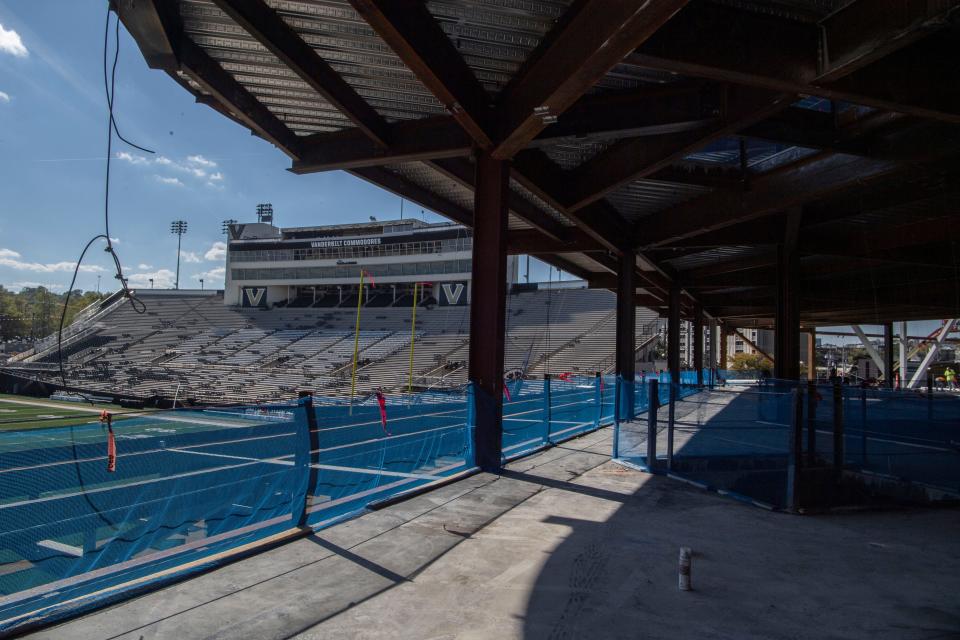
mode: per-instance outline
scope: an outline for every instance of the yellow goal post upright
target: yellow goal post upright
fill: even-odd
[[[351,387],[349,406],[349,414],[352,415],[353,402],[355,394],[357,373],[358,361],[359,339],[359,333],[364,290],[363,288],[365,271],[361,268],[360,273],[355,329],[354,345],[352,366]]]

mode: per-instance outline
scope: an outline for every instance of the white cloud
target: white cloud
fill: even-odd
[[[141,165],[148,164],[149,161],[145,157],[138,155],[134,155],[125,151],[115,153],[115,159],[122,160],[134,165]]]
[[[201,258],[197,253],[182,250],[180,251],[181,261],[188,263],[201,263]]]
[[[206,159],[199,155],[188,156],[184,162],[175,160],[165,156],[160,156],[153,160],[155,164],[180,172],[188,174],[196,178],[201,179],[207,178],[209,169],[217,166],[215,162]],[[211,176],[210,180],[223,180],[223,175],[218,171],[215,178]]]
[[[209,181],[222,181],[224,177],[222,173],[218,171],[210,175],[209,179],[211,180]]]
[[[120,244],[121,242],[119,238],[115,237],[110,237],[110,240],[112,244]]]
[[[29,53],[23,44],[20,36],[15,30],[6,30],[0,23],[0,52],[8,53],[16,57],[27,57]]]
[[[142,263],[137,266],[138,271],[139,270],[146,270],[151,269],[154,267],[151,265],[143,263]]]
[[[0,248],[0,266],[10,268],[19,271],[29,271],[37,273],[45,273],[72,272],[76,266],[76,262],[41,263],[24,261],[19,258],[23,257],[18,252],[8,249]],[[105,268],[95,265],[80,265],[80,272],[88,273],[103,272]]]
[[[198,155],[192,155],[187,157],[187,161],[192,164],[210,168],[213,168],[217,166],[216,162],[209,160],[205,158],[201,155],[197,154]]]
[[[10,96],[6,92],[0,91],[0,102],[5,103],[9,103],[11,100]]]
[[[225,267],[217,267],[208,271],[193,274],[191,277],[195,280],[203,279],[205,287],[221,285],[221,287],[225,276]]]
[[[157,288],[171,288],[175,285],[176,276],[173,271],[166,269],[161,269],[151,272],[141,272],[130,274],[127,280],[131,286],[137,288],[150,288],[150,279],[153,279],[153,286]]]
[[[225,242],[218,241],[213,243],[209,250],[204,255],[205,259],[209,261],[217,261],[225,259],[227,246]]]
[[[154,178],[159,182],[163,184],[174,186],[184,186],[183,182],[181,182],[178,178],[172,177],[165,177],[158,175],[154,175]]]

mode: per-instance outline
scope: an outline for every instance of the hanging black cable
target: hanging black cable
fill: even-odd
[[[155,152],[126,140],[120,133],[116,123],[113,111],[115,91],[116,70],[119,57],[119,14],[117,18],[114,32],[116,41],[112,67],[109,74],[107,68],[109,41],[111,6],[108,2],[104,32],[103,51],[103,66],[104,86],[108,110],[108,129],[104,197],[104,232],[96,235],[87,242],[77,261],[65,299],[58,327],[57,344],[58,365],[63,390],[67,389],[62,349],[63,328],[69,303],[82,262],[89,248],[98,240],[103,239],[106,243],[105,251],[111,255],[115,269],[115,277],[119,282],[124,297],[129,300],[136,313],[141,314],[146,313],[146,306],[129,288],[123,273],[121,262],[113,246],[110,234],[109,217],[110,176],[113,134],[130,146],[148,153]],[[99,520],[116,531],[118,523],[111,521],[91,499],[86,490],[80,463],[73,427],[70,428],[74,466],[81,495]]]
[[[118,65],[120,44],[119,35],[119,16],[115,24],[115,47],[112,67],[108,74],[108,58],[111,9],[108,3],[104,32],[103,47],[103,69],[104,87],[108,110],[108,130],[104,198],[104,233],[94,236],[83,249],[75,266],[70,285],[66,293],[60,320],[58,326],[57,343],[58,365],[62,388],[67,387],[63,362],[62,346],[63,330],[67,311],[79,270],[86,253],[94,242],[99,239],[104,239],[107,245],[105,251],[111,255],[115,269],[115,277],[119,282],[124,297],[128,299],[136,312],[142,314],[146,312],[146,307],[129,288],[123,273],[121,262],[113,246],[110,234],[109,203],[112,148],[113,134],[127,144],[139,150],[149,153],[155,152],[133,143],[120,134],[113,112],[115,92],[116,70]]]

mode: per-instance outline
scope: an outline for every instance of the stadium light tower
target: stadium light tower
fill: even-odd
[[[273,224],[273,211],[272,204],[268,203],[257,204],[256,210],[257,214],[258,222],[269,224]]]
[[[236,219],[227,219],[222,221],[222,233],[227,234],[229,233],[229,229],[230,225],[238,223]]]
[[[187,231],[187,222],[182,220],[176,220],[171,223],[170,232],[178,236],[177,262],[176,271],[175,289],[179,289],[180,254],[181,250],[181,243],[182,237]]]

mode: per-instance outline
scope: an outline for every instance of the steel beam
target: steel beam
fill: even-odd
[[[535,229],[517,229],[510,231],[508,239],[508,253],[513,254],[528,254],[589,252],[603,251],[602,247],[594,240],[578,229],[573,228],[568,230],[564,240],[556,240]]]
[[[566,188],[568,208],[575,210],[594,202],[612,190],[638,179],[650,176],[715,140],[728,135],[759,121],[788,106],[793,97],[768,91],[739,87],[727,91],[723,101],[723,109],[716,123],[705,128],[650,138],[637,138],[617,143],[574,170],[571,174]]]
[[[820,22],[821,46],[821,70],[815,82],[827,82],[839,78],[879,60],[904,47],[948,25],[950,14],[956,10],[957,3],[947,0],[855,0],[839,9]]]
[[[644,0],[578,0],[570,8],[552,33],[547,36],[508,86],[503,90],[497,119],[504,123],[503,133],[494,151],[496,158],[511,158],[522,149],[557,116],[564,112],[625,56],[652,35],[680,9],[687,4],[688,0],[661,0],[655,3]]]
[[[489,148],[492,144],[490,133],[492,117],[490,97],[451,40],[447,36],[422,1],[414,0],[349,0],[352,6],[415,75],[434,95],[480,147]]]
[[[851,328],[857,336],[868,355],[875,365],[882,376],[887,377],[887,371],[892,370],[885,367],[885,359],[876,349],[870,341],[859,325],[851,325]],[[885,330],[887,325],[885,324]]]
[[[562,224],[557,220],[511,190],[508,194],[508,208],[515,215],[529,224],[546,237],[563,243],[568,237],[572,237],[571,231],[577,231]],[[472,166],[467,160],[457,159],[438,160],[428,163],[433,167],[451,179],[472,190],[474,189],[474,178],[475,172]]]
[[[474,441],[477,465],[486,471],[498,472],[502,464],[502,420],[506,290],[507,202],[509,170],[506,162],[493,159],[487,152],[479,151],[476,157],[476,184],[474,214],[472,293],[470,314],[469,379],[473,386],[475,413]]]
[[[837,192],[890,176],[903,170],[900,163],[840,154],[820,154],[800,163],[793,168],[775,172],[753,181],[749,191],[718,191],[646,217],[637,238],[638,246],[642,248],[654,247],[701,235],[823,198]],[[942,126],[920,126],[898,131],[877,144],[878,148],[910,155],[920,164],[934,162],[955,151],[959,136],[956,130]]]
[[[447,217],[454,221],[470,227],[474,221],[474,216],[471,211],[436,194],[432,191],[414,183],[399,174],[380,167],[367,167],[349,170],[349,173],[370,183]]]
[[[930,345],[928,350],[906,388],[912,389],[916,388],[917,384],[923,380],[929,366],[935,359],[948,334],[959,320],[955,318],[946,321],[936,338]]]
[[[306,136],[301,141],[302,152],[300,160],[292,164],[291,172],[298,174],[417,161],[469,156],[472,152],[471,140],[456,120],[443,116],[398,122],[389,126],[386,136],[389,141],[389,148],[381,145],[360,130],[352,129]]]
[[[853,52],[853,59],[872,62],[865,67],[842,63],[824,68],[820,26],[711,3],[690,4],[628,58],[628,62],[643,67],[722,82],[738,83],[780,92],[812,95],[950,122],[960,122],[960,110],[950,82],[942,74],[956,66],[956,51],[926,52],[920,57],[908,55],[918,44],[912,37],[904,37],[903,27],[883,26],[886,5],[897,4],[901,14],[897,19],[901,24],[922,24],[929,7],[947,16],[957,3],[953,1],[931,3],[923,1],[877,0],[881,7],[875,10],[871,2],[860,0],[856,12],[872,14],[853,29],[845,29],[843,50]],[[912,95],[909,91],[889,92],[890,87],[913,83],[929,85],[923,96]],[[853,85],[839,82],[863,75],[863,80]],[[709,38],[700,37],[704,33],[714,34]]]
[[[216,5],[328,102],[349,118],[363,133],[381,147],[387,147],[389,142],[387,121],[356,92],[279,14],[262,0],[213,0]]]
[[[237,81],[200,47],[184,35],[179,42],[179,61],[182,68],[207,92],[213,95],[223,106],[260,136],[272,143],[293,159],[297,160],[299,156],[299,141],[294,133],[251,93]]]
[[[746,344],[752,348],[765,358],[769,360],[773,363],[776,361],[775,356],[762,349],[759,345],[749,338],[738,328],[731,326],[730,331],[734,336],[738,336]]]
[[[153,69],[162,69],[174,74],[179,68],[178,51],[182,30],[177,13],[172,5],[156,0],[114,0],[113,4],[116,8],[117,15],[130,35],[134,38],[148,66]]]
[[[605,203],[597,203],[593,206],[574,212],[567,209],[563,201],[564,175],[558,166],[539,150],[528,150],[517,157],[513,164],[513,176],[520,184],[560,212],[606,248],[619,254],[630,245],[630,230],[625,220],[610,206]]]

